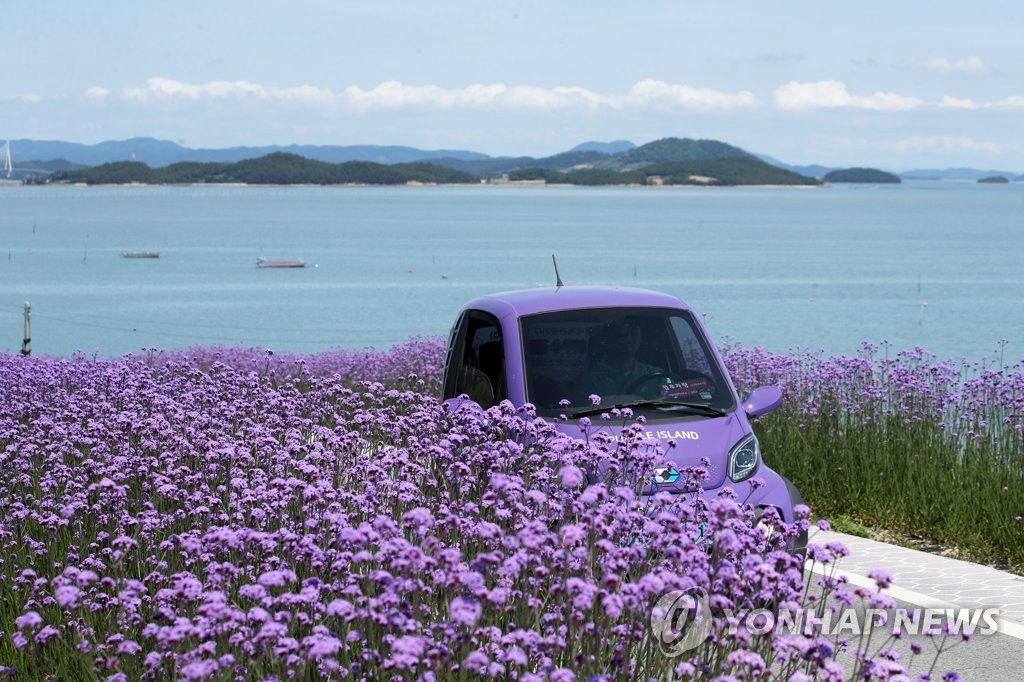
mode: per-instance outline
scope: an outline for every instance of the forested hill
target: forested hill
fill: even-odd
[[[873,168],[857,168],[840,169],[831,171],[824,176],[823,180],[828,183],[858,183],[881,184],[897,184],[901,183],[901,178],[897,175]]]
[[[430,162],[483,176],[488,176],[527,169],[543,169],[547,171],[566,171],[586,169],[622,171],[635,169],[655,163],[703,161],[718,159],[752,159],[757,158],[744,150],[720,141],[712,140],[670,137],[661,139],[639,146],[632,146],[610,154],[595,148],[576,149],[546,157],[502,157],[483,159],[463,159],[444,157],[430,160]]]
[[[432,183],[443,184],[478,182],[477,177],[461,171],[430,163],[405,163],[388,165],[362,161],[352,161],[336,164],[310,159],[293,154],[281,152],[228,164],[216,163],[182,162],[163,167],[155,168],[139,162],[121,161],[93,167],[55,173],[48,178],[49,182],[100,184],[144,183],[149,184],[216,183],[237,183],[277,185],[300,184],[332,185],[337,184],[361,184],[392,185],[412,183]]]
[[[732,158],[754,158],[751,154],[740,148],[715,140],[680,138],[663,138],[638,147],[630,149],[615,155],[616,163],[621,166],[631,166],[639,164],[684,161],[695,161]]]
[[[548,184],[595,185],[692,185],[715,186],[756,185],[819,185],[817,179],[767,163],[742,149],[716,140],[681,138],[664,138],[639,146],[627,148],[613,154],[592,150],[579,150],[542,158],[525,157],[463,161],[440,159],[435,162],[484,175],[503,171],[511,181],[542,181]]]
[[[521,169],[508,174],[511,180],[542,180],[549,184],[594,185],[678,185],[711,186],[774,185],[799,186],[812,186],[821,184],[819,180],[773,166],[753,157],[679,161],[671,161],[647,164],[634,168],[623,170],[593,167],[562,171],[534,168]]]

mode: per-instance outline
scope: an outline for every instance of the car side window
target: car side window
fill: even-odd
[[[450,346],[448,368],[445,383],[445,399],[454,398],[464,394],[485,408],[492,407],[507,397],[504,364],[504,349],[500,324],[496,317],[488,313],[473,310],[465,314]]]

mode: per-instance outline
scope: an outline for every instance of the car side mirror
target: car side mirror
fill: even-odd
[[[744,412],[750,417],[758,417],[769,413],[778,408],[782,404],[783,396],[781,389],[777,386],[764,386],[756,389],[744,400],[743,405]]]

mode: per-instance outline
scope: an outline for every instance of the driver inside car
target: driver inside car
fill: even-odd
[[[601,396],[626,395],[647,398],[655,398],[659,396],[659,382],[655,379],[665,376],[662,368],[645,363],[637,358],[638,353],[643,344],[643,333],[640,325],[628,319],[621,323],[610,326],[596,341],[597,350],[588,373],[586,383],[590,392]],[[646,377],[650,377],[650,381],[642,381]]]

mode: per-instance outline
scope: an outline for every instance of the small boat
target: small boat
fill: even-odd
[[[302,260],[270,260],[262,258],[258,258],[256,264],[257,268],[304,268],[306,265],[306,261]]]
[[[124,258],[160,258],[160,251],[123,251],[120,255]]]

